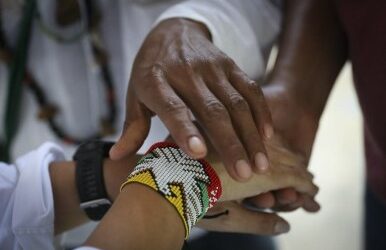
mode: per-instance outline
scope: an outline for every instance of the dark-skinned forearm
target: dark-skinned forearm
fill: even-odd
[[[318,125],[319,120],[335,80],[346,60],[347,56],[346,40],[335,11],[333,2],[329,0],[297,0],[286,2],[283,30],[280,40],[278,57],[267,87],[264,91],[271,110],[275,127],[290,143],[293,149],[304,154],[307,158],[310,156]]]
[[[301,106],[306,108],[319,119],[331,89],[347,57],[347,52],[345,36],[340,25],[333,2],[329,0],[296,0],[294,1],[286,1],[285,6],[285,15],[283,28],[283,32],[280,39],[278,58],[273,72],[271,82],[274,83],[285,84],[293,97]]]

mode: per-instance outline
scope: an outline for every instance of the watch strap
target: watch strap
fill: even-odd
[[[109,200],[104,181],[103,169],[104,159],[108,157],[108,152],[114,143],[110,142],[94,141],[90,141],[80,145],[73,158],[76,163],[76,181],[80,202],[80,206],[86,213],[91,220],[100,220],[111,206],[111,201]]]

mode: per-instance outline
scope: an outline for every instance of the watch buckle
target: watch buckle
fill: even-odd
[[[102,199],[97,199],[81,203],[80,206],[82,209],[93,208],[98,207],[102,205],[110,205],[112,204],[111,201],[105,198],[100,198]]]

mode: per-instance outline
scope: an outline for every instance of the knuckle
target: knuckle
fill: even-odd
[[[156,63],[152,65],[150,69],[151,76],[154,78],[158,78],[162,76],[163,76],[164,72],[165,72],[165,68],[162,64],[158,63]]]
[[[212,58],[208,58],[203,66],[205,71],[211,71],[212,73],[216,73],[222,70],[220,64],[221,66],[221,59],[216,58],[214,57],[210,57]]]
[[[225,108],[223,104],[216,100],[210,100],[206,102],[205,107],[206,114],[205,115],[206,117],[211,119],[212,120],[219,120],[217,119],[223,120],[227,118],[227,113]]]
[[[187,77],[191,79],[194,79],[196,75],[197,68],[199,67],[200,63],[193,59],[186,58],[182,58],[177,62],[171,65],[169,65],[168,72],[169,77],[173,78],[177,76],[181,78],[182,77]]]
[[[221,63],[222,57],[223,56],[209,56],[204,59],[206,65],[217,66],[220,61]]]
[[[232,68],[237,67],[235,61],[229,57],[225,55],[223,55],[221,61],[222,59],[223,64],[224,64],[230,68]]]
[[[234,94],[229,97],[230,107],[231,110],[239,112],[245,112],[249,111],[249,107],[247,103],[243,97],[241,95],[237,94]]]
[[[186,106],[182,103],[179,101],[171,99],[169,99],[161,105],[162,114],[163,113],[167,115],[173,115],[187,111],[186,110]]]
[[[159,65],[155,65],[155,72],[162,72],[165,76],[172,77],[177,74],[177,75],[184,74],[189,74],[195,71],[193,70],[196,66],[194,59],[183,57],[180,58],[171,60],[171,59],[166,62],[163,64]]]
[[[184,71],[187,76],[192,79],[196,79],[196,66],[190,65],[185,65],[184,67]]]
[[[184,57],[180,59],[180,66],[186,70],[190,70],[194,68],[197,64],[197,62],[193,59],[185,57]]]
[[[254,81],[250,80],[246,83],[247,85],[248,91],[249,91],[256,94],[261,95],[262,93],[261,89],[258,83]]]

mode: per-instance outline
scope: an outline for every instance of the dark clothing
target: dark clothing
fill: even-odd
[[[364,250],[386,250],[386,215],[385,210],[386,212],[386,206],[375,196],[371,190],[367,190],[365,200],[366,200],[365,215],[365,245]]]
[[[274,241],[271,237],[263,236],[259,236],[247,234],[225,233],[213,232],[209,232],[195,240],[189,240],[187,244],[184,245],[183,250],[212,250],[214,249],[225,250],[275,250],[276,248]]]
[[[367,179],[368,189],[366,193],[365,216],[365,232],[364,249],[369,250],[386,250],[386,0],[336,0],[338,13],[343,29],[346,33],[348,43],[349,59],[351,60],[355,85],[360,104],[363,112],[364,120],[365,152],[367,171]]]
[[[367,180],[369,187],[374,193],[379,198],[386,204],[386,0],[336,0],[338,13],[343,28],[346,33],[349,51],[349,57],[352,63],[353,72],[355,85],[363,113],[365,125],[365,150],[367,170]]]

